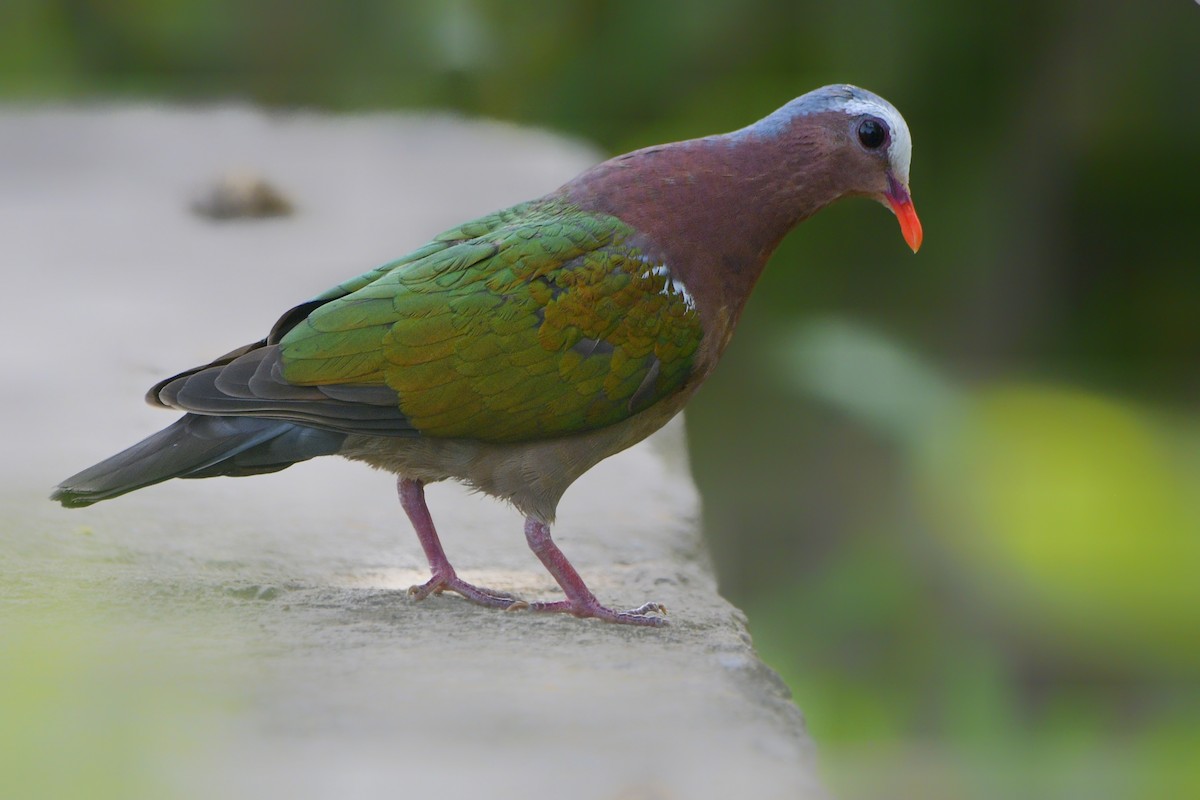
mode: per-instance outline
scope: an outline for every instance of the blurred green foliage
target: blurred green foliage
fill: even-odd
[[[1200,793],[1196,651],[1200,372],[1200,274],[1196,244],[1200,152],[1190,134],[1200,128],[1200,6],[1188,0],[1131,3],[1054,0],[983,4],[942,0],[821,2],[643,0],[503,3],[482,0],[321,2],[200,0],[7,0],[0,7],[0,98],[10,102],[149,97],[191,101],[249,100],[275,107],[442,109],[545,126],[596,141],[612,151],[739,127],[813,86],[845,80],[876,90],[902,109],[914,134],[913,191],[927,233],[923,251],[911,258],[886,212],[863,201],[841,204],[808,221],[779,251],[722,366],[688,412],[695,468],[725,592],[749,611],[758,644],[793,687],[843,796],[1161,797]],[[798,382],[779,347],[794,337],[794,319],[833,314],[865,321],[936,365],[900,358],[892,374],[849,360],[861,380],[847,398],[830,392],[837,380]]]
[[[1010,796],[1129,797],[1189,796],[1200,783],[1200,766],[1181,754],[1199,745],[1197,677],[1200,673],[1200,483],[1194,422],[1114,398],[1047,383],[1015,382],[1005,379],[957,387],[927,363],[861,326],[821,319],[801,326],[777,353],[782,374],[805,396],[819,398],[875,434],[900,461],[894,502],[875,502],[872,514],[892,513],[830,559],[810,583],[785,589],[767,608],[843,609],[837,621],[808,621],[821,644],[806,654],[811,642],[774,652],[787,633],[774,629],[759,641],[777,663],[788,664],[799,684],[813,683],[811,714],[836,715],[824,705],[854,709],[852,726],[828,731],[855,752],[866,737],[898,742],[895,751],[920,758],[906,739],[926,725],[950,741],[959,758],[928,765],[934,775],[960,788],[954,791],[916,779],[901,796]],[[1024,762],[1024,772],[1001,777],[998,763]],[[946,767],[972,765],[964,775]],[[875,735],[864,737],[864,720]]]
[[[0,618],[0,791],[0,798],[126,800],[202,797],[203,793],[187,786],[179,768],[186,765],[202,774],[217,760],[211,744],[221,733],[211,704],[222,696],[195,674],[197,669],[159,645],[176,633],[116,623],[97,613],[88,597],[80,598],[77,584],[40,577],[36,592],[25,596],[26,619]]]

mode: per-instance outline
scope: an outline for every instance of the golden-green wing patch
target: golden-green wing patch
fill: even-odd
[[[690,297],[663,266],[649,263],[627,241],[633,232],[616,218],[584,212],[557,201],[522,206],[463,226],[437,238],[444,246],[423,248],[419,253],[342,285],[353,290],[316,308],[280,340],[284,379],[296,385],[384,384],[396,392],[399,409],[424,436],[504,442],[542,438],[602,427],[620,421],[678,390],[687,379],[702,332]]]

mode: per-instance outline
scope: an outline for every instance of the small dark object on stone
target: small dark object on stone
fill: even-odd
[[[269,183],[262,176],[252,172],[230,172],[218,178],[192,202],[192,210],[198,215],[216,220],[247,218],[264,218],[290,215],[294,209],[293,204],[277,189]]]

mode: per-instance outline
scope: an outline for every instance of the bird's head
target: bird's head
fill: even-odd
[[[909,172],[913,142],[907,124],[897,109],[881,97],[858,87],[842,84],[823,87],[796,98],[767,117],[738,133],[786,138],[793,136],[802,138],[806,144],[817,146],[833,168],[836,184],[832,189],[836,196],[868,196],[891,208],[898,219],[904,238],[915,253],[919,249],[923,236],[922,227],[914,207],[909,188]]]

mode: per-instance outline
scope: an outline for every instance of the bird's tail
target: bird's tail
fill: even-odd
[[[172,425],[117,454],[63,481],[50,497],[66,507],[82,507],[173,478],[202,478],[222,475],[241,476],[278,471],[296,462],[337,452],[347,435],[274,419],[187,414]]]

